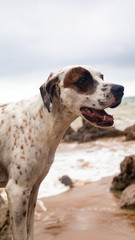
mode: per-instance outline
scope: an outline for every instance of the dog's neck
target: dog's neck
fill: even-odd
[[[51,143],[50,145],[54,147],[54,149],[55,151],[57,147],[63,136],[70,125],[77,117],[77,116],[68,111],[68,109],[60,103],[58,99],[54,98],[50,113],[47,109],[46,107],[45,107],[41,98],[41,96],[38,96],[36,99],[35,103],[33,105],[33,111],[32,109],[30,110],[34,112],[32,113],[35,115],[39,118],[41,131],[45,136],[45,145],[49,147],[49,143]]]
[[[77,116],[70,112],[66,108],[66,107],[61,104],[60,103],[58,99],[54,99],[51,110],[49,113],[45,107],[43,107],[43,110],[46,118],[46,114],[47,115],[49,116],[47,117],[50,121],[50,125],[49,136],[51,139],[51,141],[54,141],[54,144],[58,145],[63,136],[70,125],[77,117]]]

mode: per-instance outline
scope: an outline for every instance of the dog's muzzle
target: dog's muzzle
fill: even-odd
[[[109,115],[104,109],[100,110],[92,108],[90,108],[86,106],[82,106],[80,109],[80,110],[82,117],[88,121],[93,125],[97,127],[103,127],[101,128],[108,127],[113,126],[114,120],[113,116]],[[107,107],[114,108],[116,107],[121,103],[122,97],[124,94],[124,87],[120,85],[116,85],[114,83],[111,87],[110,91],[111,101],[114,101]]]

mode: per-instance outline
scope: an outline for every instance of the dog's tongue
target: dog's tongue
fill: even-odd
[[[95,110],[94,108],[92,114],[94,114],[94,116],[101,118],[102,118],[107,121],[113,121],[114,119],[112,118],[114,117],[108,114],[103,110]]]

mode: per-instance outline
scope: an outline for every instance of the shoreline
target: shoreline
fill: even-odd
[[[105,138],[90,142],[82,143],[79,144],[75,142],[73,143],[60,143],[55,156],[55,159],[48,174],[41,184],[39,191],[38,198],[40,199],[45,197],[54,195],[59,194],[62,192],[67,191],[68,187],[62,184],[59,180],[63,175],[68,175],[71,179],[76,187],[82,185],[89,183],[94,182],[103,178],[104,177],[111,176],[119,173],[120,169],[119,170],[120,164],[126,156],[134,154],[135,142],[133,141],[126,142],[123,137],[119,137],[115,138]]]
[[[113,177],[106,177],[99,181],[84,185],[85,186],[76,187],[58,195],[41,199],[42,205],[37,203],[35,218],[35,231],[34,240],[72,240],[70,239],[79,240],[91,240],[89,239],[96,240],[100,239],[109,240],[133,240],[135,235],[135,216],[134,211],[130,210],[123,210],[119,208],[119,201],[109,190],[111,183]]]

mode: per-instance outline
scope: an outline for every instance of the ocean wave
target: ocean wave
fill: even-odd
[[[55,160],[52,166],[50,171],[47,176],[42,183],[39,191],[38,198],[41,198],[58,194],[68,190],[70,188],[63,185],[58,179],[64,175],[68,175],[72,179],[75,186],[86,184],[92,182],[99,180],[104,177],[113,175],[119,172],[120,163],[126,155],[134,154],[135,145],[134,141],[127,142],[123,141],[123,137],[119,138],[114,138],[104,139],[92,142],[80,144],[75,144],[77,143],[71,144],[61,143],[56,154]]]

